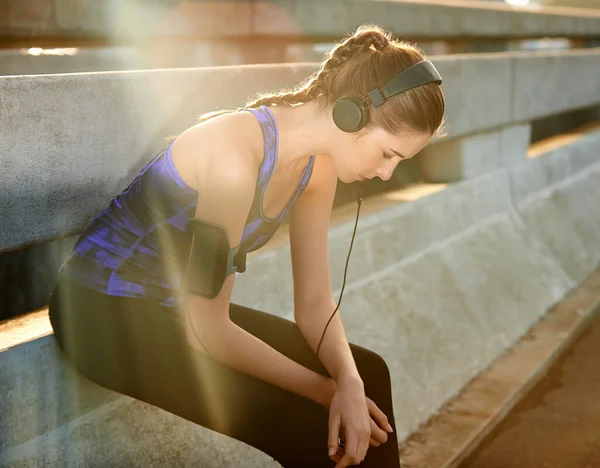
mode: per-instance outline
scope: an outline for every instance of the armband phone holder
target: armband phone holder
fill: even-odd
[[[240,245],[230,248],[229,237],[227,231],[223,226],[195,218],[189,220],[188,228],[191,232],[190,250],[183,278],[184,289],[189,293],[212,299],[220,293],[226,277],[235,272],[246,272],[246,253],[239,251]]]

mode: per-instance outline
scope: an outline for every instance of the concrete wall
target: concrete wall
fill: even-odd
[[[10,63],[0,55],[0,74],[66,73],[83,71],[214,66],[266,63],[321,61],[323,54],[322,46],[333,43],[365,22],[380,24],[406,40],[417,41],[428,55],[549,48],[593,47],[600,39],[600,14],[591,10],[519,8],[508,5],[477,1],[441,1],[415,2],[336,0],[324,3],[313,0],[273,0],[266,2],[205,2],[118,0],[95,2],[80,0],[29,0],[21,2],[6,2],[0,6],[0,47],[82,47],[81,55],[74,62],[67,57],[27,59],[18,55],[9,56]],[[102,55],[97,46],[103,45],[112,51],[117,44],[139,51],[143,65],[122,64],[118,57]],[[543,41],[522,42],[523,38],[542,38]]]
[[[529,120],[599,103],[600,93],[593,78],[600,56],[599,51],[535,54],[505,54],[432,58],[444,77],[451,137],[430,147],[417,157],[428,179],[423,183],[366,200],[353,250],[341,313],[351,341],[376,351],[385,358],[391,369],[399,439],[406,437],[541,318],[545,312],[593,270],[600,262],[600,185],[600,130],[590,131],[534,158],[529,155]],[[225,67],[212,69],[164,70],[0,78],[0,165],[4,168],[0,176],[0,251],[76,233],[115,195],[164,144],[163,137],[182,130],[205,110],[240,104],[255,92],[292,85],[316,69],[315,63],[280,66]],[[258,451],[136,401],[110,393],[76,376],[59,355],[50,336],[0,352],[0,453],[0,466],[46,465],[99,466],[119,460],[129,466],[167,465],[224,467],[277,465]],[[293,315],[289,246],[283,241],[250,256],[247,273],[237,277],[233,300],[288,318]],[[333,223],[330,230],[330,258],[333,285],[338,291],[354,223],[353,217]],[[550,84],[539,85],[541,76],[563,90],[559,98]],[[443,153],[451,162],[439,170]],[[281,272],[275,279],[267,274],[274,270]]]
[[[261,34],[277,37],[307,37],[336,38],[347,33],[362,23],[374,22],[408,37],[509,37],[580,36],[599,37],[600,14],[592,10],[519,8],[502,4],[474,1],[441,1],[411,2],[344,0],[331,0],[325,3],[318,0],[272,0],[260,2],[241,1],[225,2],[198,2],[119,0],[96,2],[81,0],[30,0],[19,2],[5,2],[0,8],[0,34],[15,37],[102,37],[114,40],[160,36],[187,36],[210,39],[244,37]]]

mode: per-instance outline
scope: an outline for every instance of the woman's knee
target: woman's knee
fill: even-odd
[[[355,345],[351,345],[352,352],[359,372],[364,381],[367,379],[389,384],[390,380],[390,370],[388,364],[382,356],[371,350]]]

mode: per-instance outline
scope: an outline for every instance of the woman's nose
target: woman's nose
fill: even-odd
[[[377,175],[384,181],[388,181],[391,176],[391,171],[388,169],[387,171],[380,168],[377,169]]]
[[[400,161],[401,160],[396,160],[398,161],[392,161],[391,164],[387,164],[384,168],[378,168],[377,172],[380,178],[385,181],[389,180]]]

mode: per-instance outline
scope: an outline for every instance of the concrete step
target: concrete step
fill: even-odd
[[[0,352],[0,415],[0,468],[41,467],[163,467],[167,466],[178,467],[232,468],[242,466],[256,468],[281,466],[269,456],[251,446],[195,424],[153,406],[106,389],[78,375],[63,358],[52,334]]]

